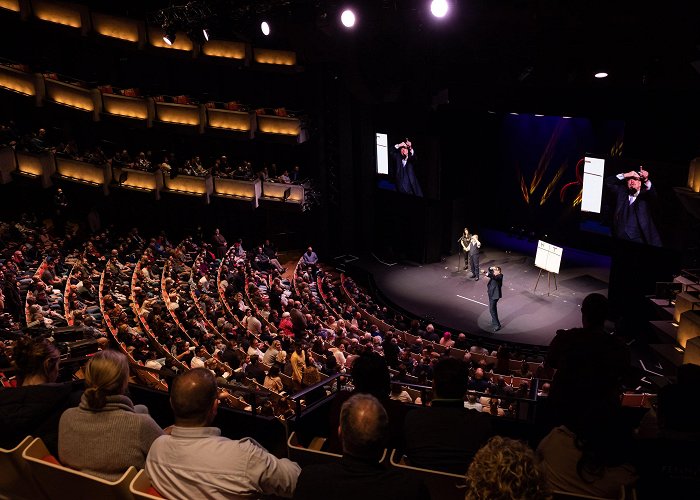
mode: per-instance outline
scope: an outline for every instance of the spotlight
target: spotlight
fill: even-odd
[[[164,33],[163,40],[167,45],[171,46],[175,43],[176,37],[175,29],[174,31],[171,27],[165,26],[163,28]]]
[[[260,26],[261,31],[265,36],[269,36],[270,32],[270,26],[267,21],[263,21]]]
[[[594,76],[595,78],[600,79],[608,77],[608,73],[606,72],[597,72]]]
[[[344,26],[348,28],[352,28],[355,24],[356,20],[356,17],[353,11],[347,9],[342,12],[341,17],[341,21]]]
[[[449,6],[446,0],[432,0],[430,7],[431,12],[435,17],[439,18],[443,18],[447,13],[449,9]]]
[[[206,28],[202,30],[202,33],[204,37],[205,41],[209,41],[209,34],[207,29]]]

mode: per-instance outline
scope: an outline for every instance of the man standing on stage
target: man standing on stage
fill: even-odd
[[[470,235],[468,230],[465,226],[462,236],[458,240],[460,247],[459,251],[464,252],[465,256],[465,263],[464,270],[468,270],[471,269],[469,258],[469,248],[468,248],[470,241]]]
[[[489,267],[488,275],[486,276],[489,280],[487,285],[488,289],[489,303],[489,311],[491,315],[493,332],[497,332],[502,328],[498,317],[497,304],[498,300],[502,297],[502,286],[503,276],[501,272],[501,268],[498,266]]]
[[[478,235],[475,234],[471,236],[470,241],[468,247],[468,256],[470,267],[471,273],[471,277],[478,281],[480,272],[479,267],[479,258],[481,243],[478,238]]]

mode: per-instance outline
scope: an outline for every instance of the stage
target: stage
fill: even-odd
[[[391,305],[452,331],[454,336],[461,331],[493,340],[543,346],[548,345],[558,329],[581,326],[580,305],[587,294],[597,292],[607,295],[610,266],[609,257],[564,247],[559,275],[549,274],[534,266],[537,241],[520,240],[496,232],[482,235],[481,270],[487,270],[489,266],[501,266],[504,277],[502,292],[504,297],[498,303],[499,317],[503,328],[494,334],[491,330],[491,320],[488,308],[487,280],[482,273],[478,282],[468,278],[468,272],[463,269],[465,260],[457,254],[447,257],[441,262],[426,265],[387,262],[374,255],[360,258],[349,264],[368,273],[382,296]]]

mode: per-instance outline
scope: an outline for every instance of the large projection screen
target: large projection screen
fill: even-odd
[[[563,253],[563,248],[547,243],[539,239],[535,259],[535,266],[540,268],[546,271],[558,274],[560,269],[561,258]]]
[[[389,171],[388,166],[388,135],[383,133],[376,133],[376,173],[381,174],[388,175]]]
[[[600,158],[585,157],[584,166],[582,194],[581,211],[586,212],[600,213],[603,188],[605,160]]]

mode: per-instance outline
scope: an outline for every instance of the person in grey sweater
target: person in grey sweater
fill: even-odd
[[[144,468],[146,457],[153,441],[165,433],[148,414],[147,408],[142,405],[135,405],[125,394],[128,384],[129,368],[126,356],[116,351],[105,350],[97,353],[88,363],[85,370],[86,387],[79,406],[65,411],[60,419],[58,445],[60,462],[64,465],[111,481],[118,479],[129,466]]]

